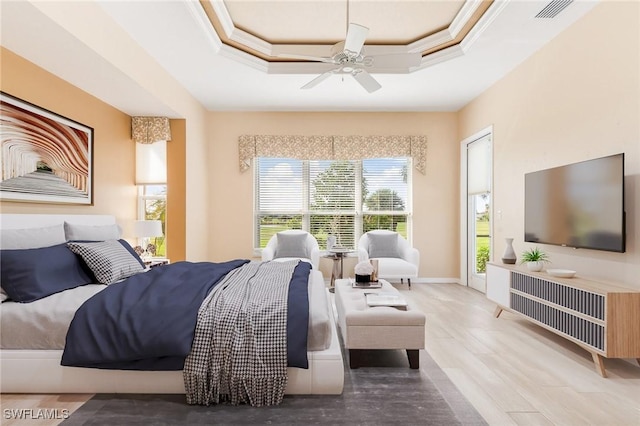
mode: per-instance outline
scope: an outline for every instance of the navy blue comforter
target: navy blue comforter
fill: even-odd
[[[228,272],[244,264],[248,260],[234,260],[221,263],[202,262],[198,263],[182,262],[156,267],[147,272],[133,276],[124,281],[111,285],[85,302],[77,311],[68,331],[61,364],[67,366],[133,370],[183,370],[185,357],[190,353],[199,308],[207,294]],[[296,268],[290,285],[288,303],[289,308],[287,326],[289,365],[307,369],[308,290],[307,285],[310,267],[302,261]]]

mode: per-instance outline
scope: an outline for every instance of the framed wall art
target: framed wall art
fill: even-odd
[[[87,126],[2,92],[0,92],[0,139],[1,145],[0,168],[0,200],[7,201],[91,205],[93,201],[92,193],[93,181],[93,128]]]

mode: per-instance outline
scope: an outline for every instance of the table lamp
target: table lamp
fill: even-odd
[[[138,220],[134,222],[134,236],[138,238],[142,238],[143,242],[142,246],[139,250],[143,253],[139,253],[144,260],[154,256],[156,252],[156,245],[148,242],[150,238],[163,236],[161,220]]]

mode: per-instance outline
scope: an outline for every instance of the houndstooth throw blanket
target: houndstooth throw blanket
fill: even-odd
[[[253,406],[276,405],[282,401],[287,381],[287,305],[289,284],[298,260],[286,262],[250,262],[232,271],[215,286],[200,307],[191,351],[186,359],[183,372],[188,403],[206,405],[226,402],[234,405],[247,403]]]

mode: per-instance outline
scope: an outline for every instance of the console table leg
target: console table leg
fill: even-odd
[[[503,310],[500,306],[496,306],[496,309],[494,311],[494,317],[497,318],[499,317]]]
[[[605,368],[603,358],[601,355],[592,352],[592,356],[596,369],[596,370],[603,378],[607,377]]]
[[[407,349],[406,351],[410,366],[411,369],[419,369],[419,350],[411,350]]]

